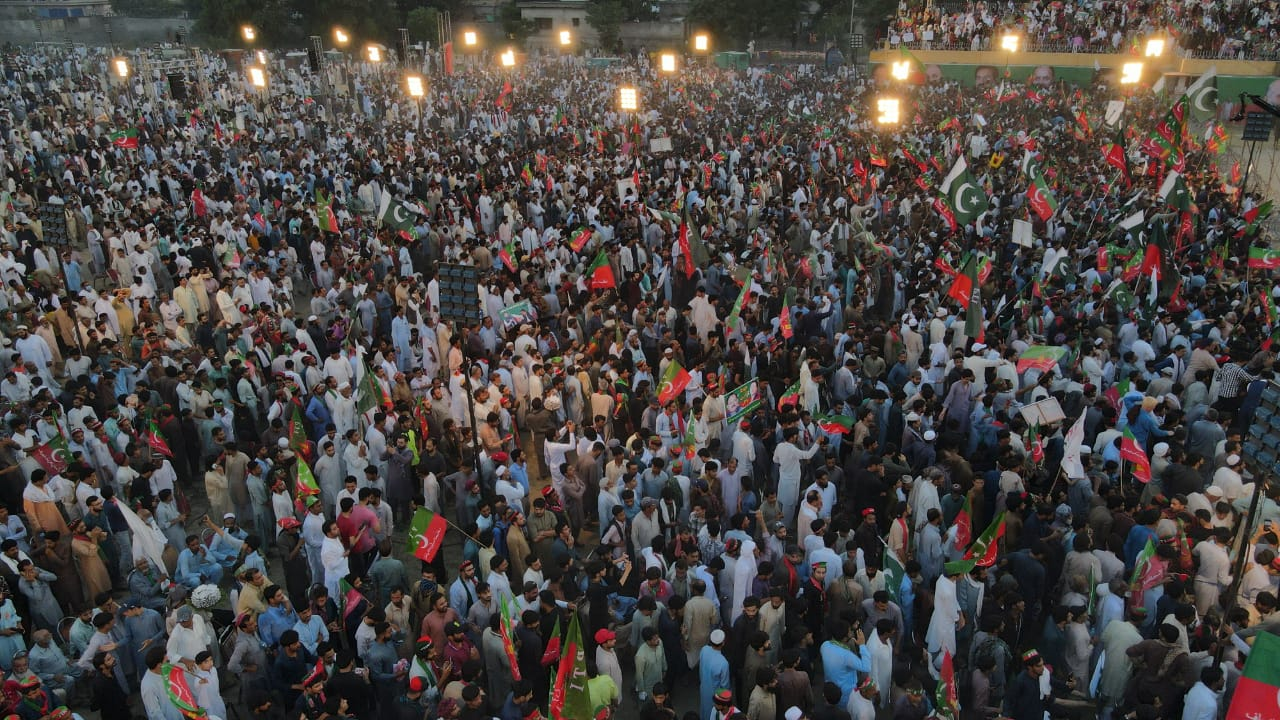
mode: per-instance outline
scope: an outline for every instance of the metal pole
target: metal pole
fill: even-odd
[[[1250,143],[1250,148],[1243,178],[1237,202],[1237,210],[1242,206],[1244,197],[1247,191],[1247,187],[1256,152],[1258,141],[1255,140]]]
[[[477,388],[473,387],[471,368],[471,360],[467,351],[466,333],[458,332],[466,329],[463,321],[455,321],[455,334],[458,334],[461,340],[460,347],[464,363],[464,379],[466,384],[467,398],[467,409],[473,433],[472,448],[473,469],[478,475],[480,466],[479,459],[479,444],[478,427],[475,412],[475,393]]]

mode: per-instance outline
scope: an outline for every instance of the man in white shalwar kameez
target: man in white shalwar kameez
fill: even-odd
[[[690,311],[690,319],[703,343],[705,343],[710,332],[714,330],[719,321],[714,308],[707,299],[705,289],[699,286],[696,296],[689,303]]]
[[[872,631],[866,642],[871,654],[871,671],[868,677],[879,687],[892,688],[893,658],[893,642],[896,631],[896,624],[891,620],[883,621],[889,626],[887,637],[882,638],[879,627]],[[891,700],[889,692],[881,692],[880,697],[880,707],[885,708],[889,706]],[[856,692],[853,697],[857,696]]]
[[[963,620],[963,615],[957,597],[957,580],[976,564],[974,560],[946,563],[944,567],[944,575],[938,578],[935,587],[934,609],[926,635],[926,646],[931,657],[941,657],[946,650],[954,657],[957,651],[956,632]]]
[[[730,624],[734,623],[742,612],[743,602],[750,593],[753,581],[758,572],[758,549],[756,543],[750,540],[745,540],[741,546],[739,556],[734,566],[732,581],[732,593],[730,615]]]
[[[877,712],[876,708],[877,698],[882,706],[887,706],[889,692],[879,692],[878,683],[869,675],[860,682],[855,692],[851,693],[846,709],[850,716],[851,720],[875,720]]]

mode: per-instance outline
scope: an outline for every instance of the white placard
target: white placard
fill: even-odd
[[[1012,242],[1021,246],[1030,248],[1034,246],[1033,226],[1029,221],[1018,219],[1013,220]]]
[[[670,137],[662,137],[660,138],[654,138],[650,140],[650,152],[672,152],[672,143]]]
[[[1065,415],[1057,399],[1051,397],[1044,400],[1021,407],[1020,412],[1026,422],[1033,426],[1037,424],[1043,427],[1056,422],[1060,422],[1065,419]]]

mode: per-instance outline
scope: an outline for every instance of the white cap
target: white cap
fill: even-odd
[[[972,347],[972,351],[977,352],[987,349],[988,346],[984,343],[979,342],[974,344]]]
[[[1206,496],[1212,496],[1220,498],[1224,495],[1223,491],[1220,487],[1215,485],[1211,485],[1203,491]]]
[[[1239,455],[1234,453],[1226,457],[1226,465],[1232,466],[1240,463],[1241,459]]]
[[[912,412],[907,415],[905,419],[908,423],[914,422],[918,422],[922,420],[921,416],[919,414]]]
[[[500,476],[504,476],[508,471],[506,467],[501,465],[496,467],[494,471],[495,475]]]
[[[937,435],[936,431],[930,430],[926,430],[922,438],[926,441],[932,441],[936,439]]]
[[[229,512],[224,514],[223,518],[224,520],[229,519],[236,519],[236,517],[234,513]]]
[[[709,642],[714,645],[722,645],[725,641],[725,634],[723,630],[719,629],[714,629],[709,636]]]
[[[794,705],[785,711],[785,720],[799,720],[804,717],[803,711]]]
[[[1153,454],[1158,457],[1164,457],[1169,453],[1170,447],[1168,443],[1160,442],[1155,445],[1153,449]]]

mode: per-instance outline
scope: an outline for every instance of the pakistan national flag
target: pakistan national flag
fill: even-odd
[[[886,546],[883,553],[882,570],[885,576],[885,589],[889,593],[891,601],[898,602],[902,581],[905,576],[905,568],[894,552]]]
[[[1117,308],[1123,311],[1127,311],[1133,308],[1136,304],[1136,299],[1127,283],[1120,279],[1115,279],[1107,290],[1103,299],[1114,303]]]
[[[381,223],[398,231],[410,232],[414,227],[414,222],[416,210],[409,205],[391,197],[391,193],[383,191],[378,217]]]
[[[967,163],[961,157],[946,177],[940,189],[947,197],[947,203],[952,210],[957,224],[964,225],[972,222],[987,208],[988,199],[978,183],[968,171]]]

